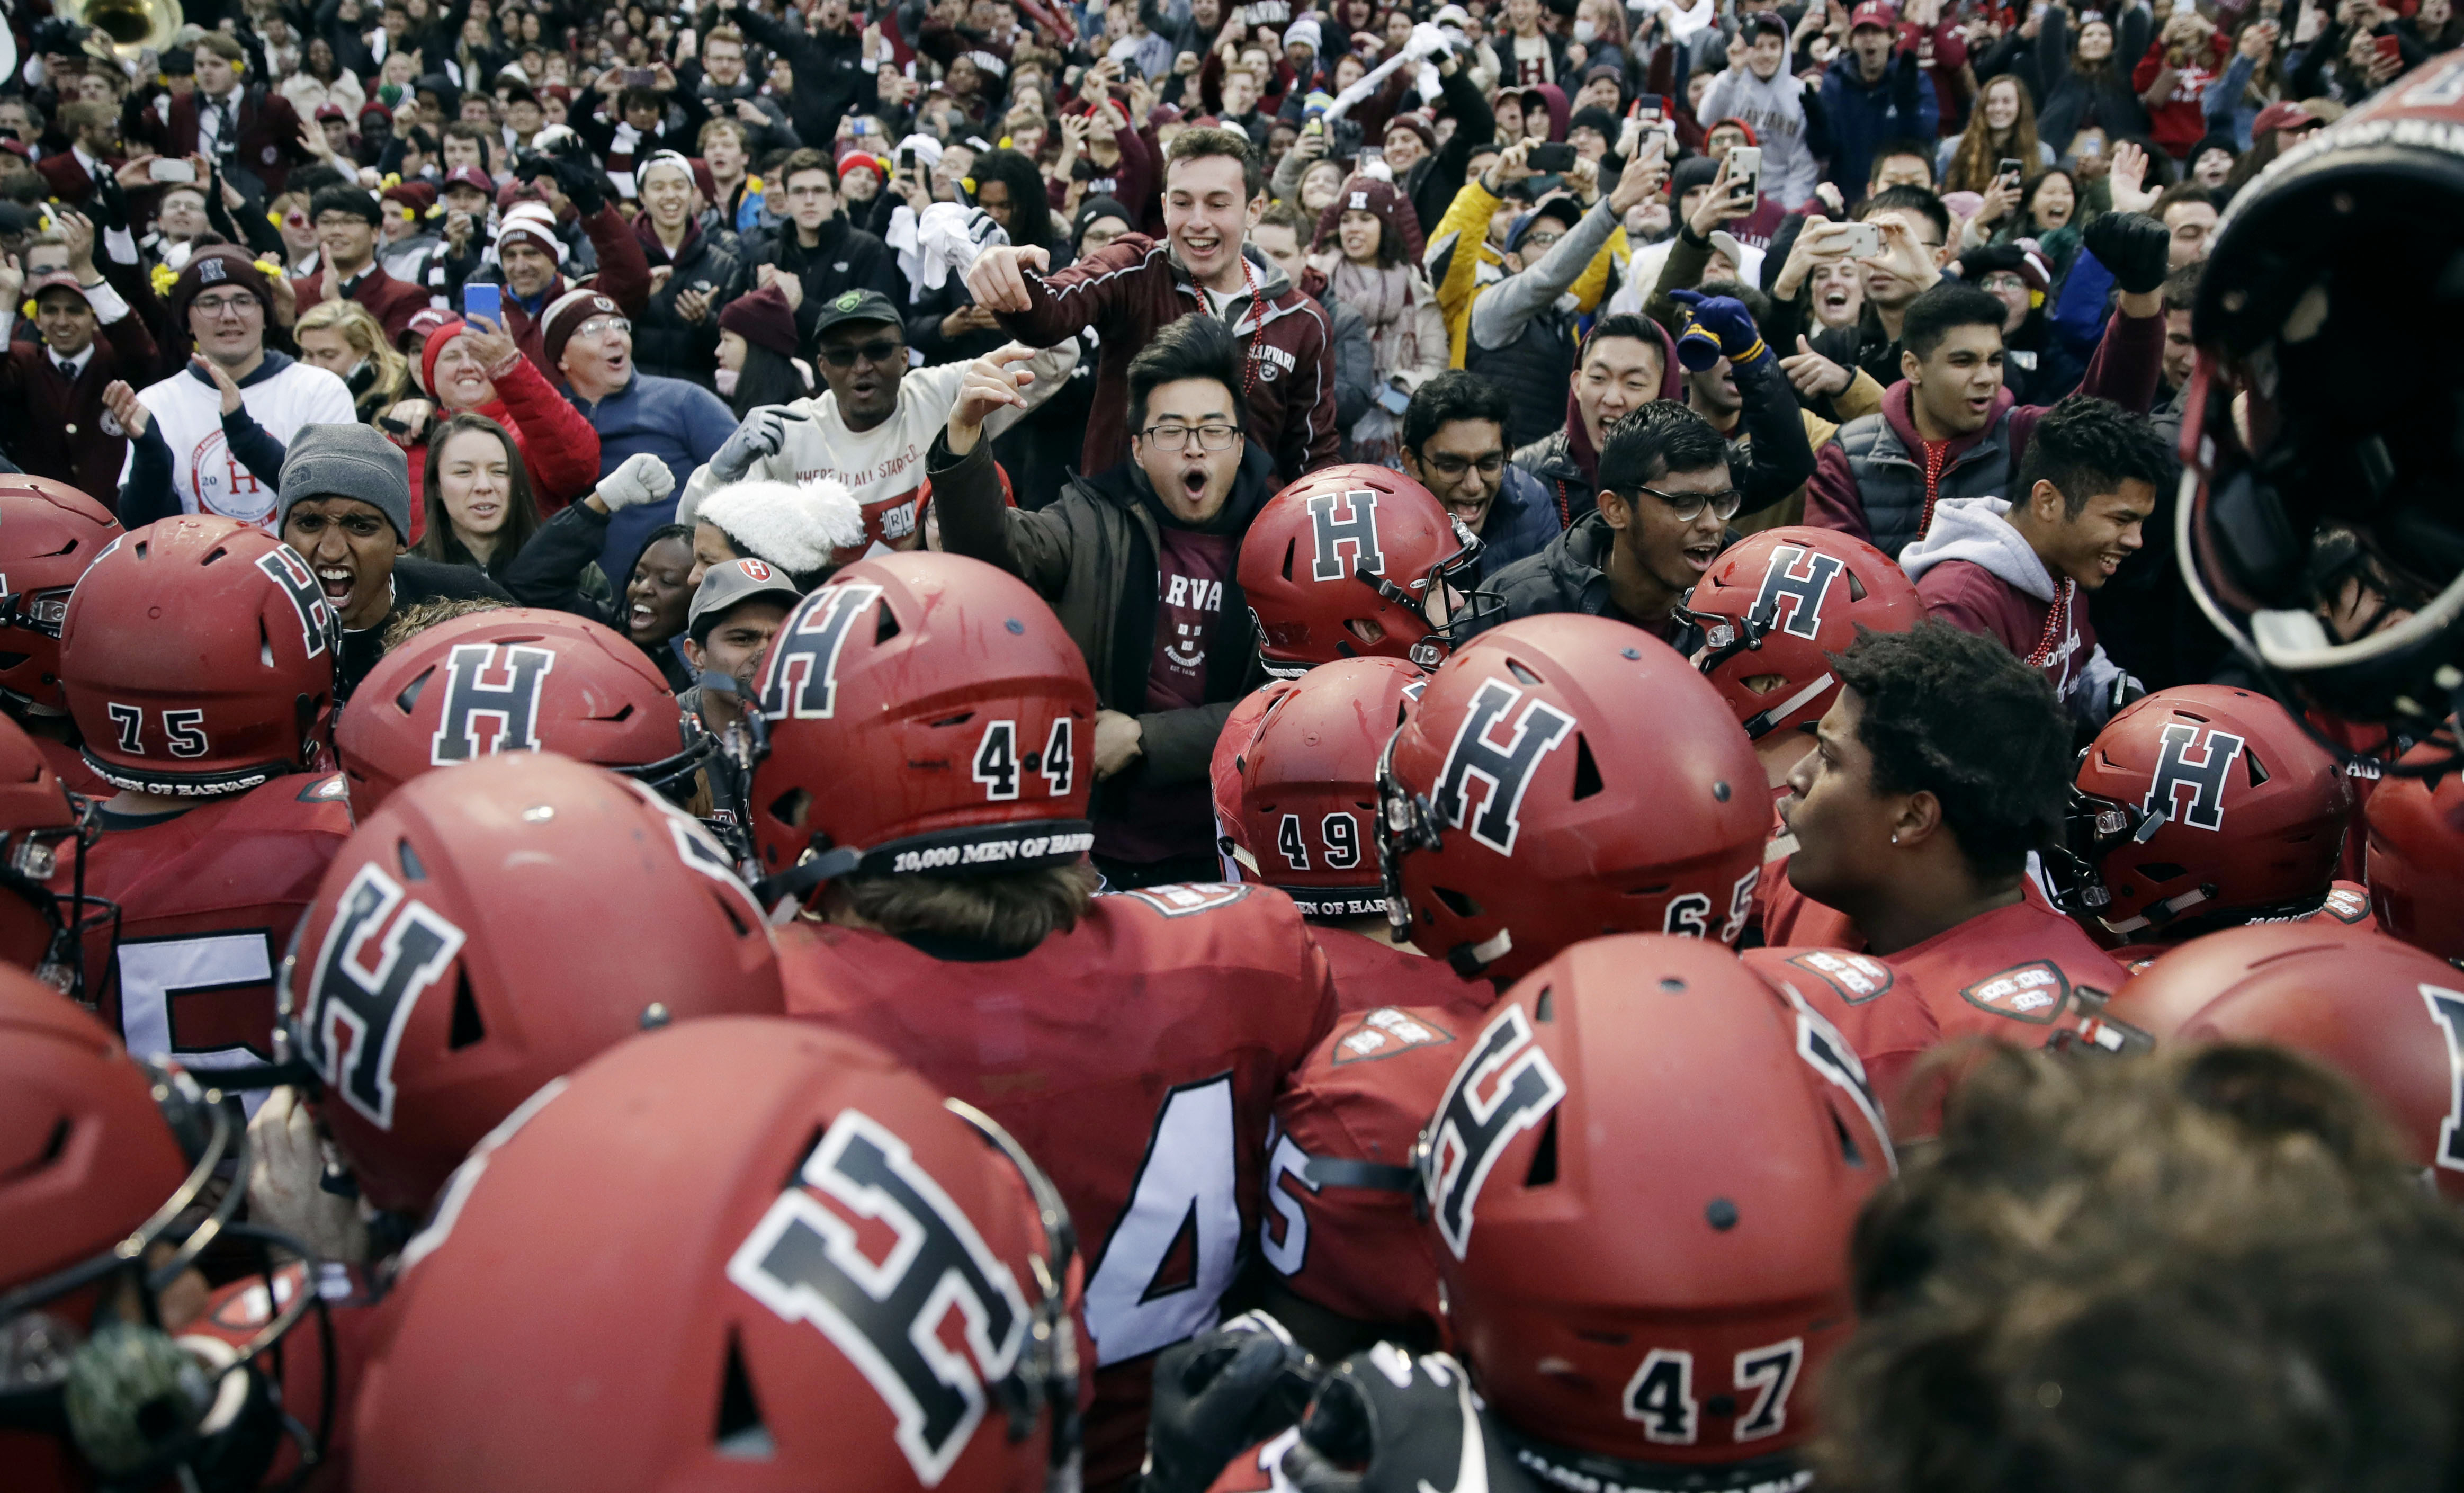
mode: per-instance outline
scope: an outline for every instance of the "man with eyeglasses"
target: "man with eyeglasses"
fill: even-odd
[[[1482,629],[1527,616],[1570,612],[1607,617],[1638,626],[1690,655],[1702,638],[1680,605],[1726,545],[1727,520],[1737,514],[1744,497],[1726,440],[1701,414],[1670,399],[1648,403],[1608,428],[1599,459],[1597,505],[1538,553],[1501,570],[1483,587],[1503,604],[1485,615]]]
[[[1440,374],[1416,391],[1402,417],[1400,459],[1403,471],[1425,487],[1483,541],[1482,568],[1489,575],[1545,547],[1562,529],[1548,494],[1535,477],[1508,461],[1504,432],[1510,406],[1504,391],[1481,376],[1458,369]]]
[[[874,291],[851,288],[820,306],[815,322],[816,362],[825,386],[820,395],[753,409],[712,458],[692,474],[677,511],[691,523],[704,497],[724,485],[750,479],[803,483],[827,479],[845,484],[862,511],[865,536],[835,558],[841,565],[876,549],[912,550],[921,541],[919,500],[927,451],[948,420],[971,363],[948,363],[911,369],[900,309],[891,299]],[[1070,339],[1025,361],[1022,369],[1033,375],[1020,407],[1001,409],[987,424],[997,436],[1065,382],[1077,362],[1077,342]]]
[[[384,327],[388,340],[399,343],[412,317],[432,303],[428,290],[394,277],[375,259],[383,214],[377,195],[357,186],[334,186],[318,190],[310,200],[310,221],[317,234],[321,258],[318,270],[292,282],[296,308],[305,311],[326,300],[346,296],[362,304]]]
[[[1055,503],[1033,512],[1006,507],[984,431],[987,414],[1017,406],[1024,348],[1005,348],[971,365],[945,434],[931,450],[928,463],[943,547],[1016,573],[1050,604],[1085,655],[1100,704],[1091,746],[1079,758],[1094,772],[1095,861],[1115,889],[1219,879],[1210,775],[1213,749],[1234,703],[1265,681],[1254,621],[1238,581],[1239,548],[1252,521],[1280,487],[1265,445],[1247,438],[1240,359],[1232,331],[1211,317],[1184,317],[1168,324],[1129,362],[1125,416],[1133,433],[1131,460],[1070,481]]]
[[[737,431],[734,414],[713,392],[687,381],[640,373],[633,364],[631,322],[612,298],[587,287],[571,291],[552,304],[540,319],[545,355],[569,386],[569,397],[601,436],[601,477],[608,477],[631,456],[648,453],[667,468],[673,479],[668,495],[625,507],[609,516],[600,561],[605,576],[628,576],[650,533],[673,521],[678,502],[673,493]]]
[[[168,320],[189,332],[195,349],[187,366],[139,392],[117,381],[104,389],[104,404],[130,439],[117,510],[127,528],[181,513],[215,513],[272,529],[282,462],[293,436],[304,426],[357,422],[349,388],[335,374],[266,348],[265,336],[274,302],[272,284],[241,247],[215,245],[196,251],[165,297]]]
[[[786,224],[753,259],[755,267],[775,266],[775,274],[795,275],[803,292],[795,311],[799,341],[809,346],[824,308],[847,291],[871,291],[896,301],[904,297],[905,285],[891,252],[877,235],[853,226],[842,208],[831,160],[819,150],[807,148],[790,154],[775,174],[783,184]]]

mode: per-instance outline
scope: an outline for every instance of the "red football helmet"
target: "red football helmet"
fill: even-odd
[[[82,999],[83,942],[73,934],[79,925],[80,892],[64,901],[48,886],[64,855],[78,858],[79,874],[72,878],[72,889],[81,889],[86,826],[93,812],[74,800],[33,740],[14,721],[0,715],[0,889],[15,895],[0,897],[0,962],[40,976],[45,981]]]
[[[1836,700],[1839,687],[1830,658],[1853,646],[1860,631],[1907,632],[1925,616],[1925,606],[1903,571],[1871,544],[1837,531],[1809,527],[1784,527],[1751,534],[1722,553],[1688,596],[1686,608],[1706,630],[1706,644],[1697,662],[1754,740],[1774,732],[1812,727]]]
[[[1663,932],[1734,942],[1748,919],[1771,817],[1762,766],[1716,691],[1664,643],[1623,623],[1561,613],[1520,620],[1481,634],[1430,678],[1418,709],[1392,739],[1379,765],[1381,866],[1396,931],[1428,954],[1448,958],[1463,977],[1517,978],[1571,943],[1615,932]]]
[[[406,1247],[393,1331],[370,1368],[357,1408],[353,1483],[363,1493],[623,1493],[715,1488],[828,1493],[1043,1493],[1047,1474],[1075,1456],[1076,1336],[1067,1310],[1074,1247],[1060,1197],[993,1122],[940,1097],[878,1049],[812,1022],[729,1017],[642,1037],[610,1051],[528,1103],[457,1172],[433,1223]]]
[[[287,1045],[324,1077],[320,1111],[373,1204],[419,1216],[473,1144],[544,1084],[634,1032],[701,1016],[779,1013],[784,1002],[768,928],[726,854],[693,820],[618,777],[549,753],[515,753],[413,779],[365,821],[324,873],[279,984]]]
[[[664,678],[639,648],[605,626],[563,612],[513,607],[473,613],[426,628],[388,653],[371,670],[336,723],[336,743],[356,820],[363,822],[400,784],[430,769],[502,752],[545,750],[604,766],[661,789],[692,775],[711,753],[707,735],[689,729]]]
[[[341,627],[311,568],[296,552],[253,526],[211,515],[165,518],[119,538],[96,560],[70,598],[63,623],[60,675],[87,761],[103,779],[121,788],[166,795],[211,796],[247,791],[276,776],[317,768],[328,750]]]
[[[1696,939],[1627,934],[1579,943],[1519,980],[1468,1048],[1425,1130],[1420,1148],[1421,1181],[1455,1343],[1490,1405],[1531,1453],[1563,1469],[1585,1458],[1697,1468],[1759,1462],[1810,1440],[1822,1366],[1854,1327],[1847,1243],[1859,1207],[1896,1164],[1855,1051],[1810,1005],[1776,989],[1724,949]],[[1685,1484],[1610,1470],[1616,1482],[1644,1488]]]
[[[2410,347],[2446,348],[2464,333],[2464,298],[2454,294],[2451,259],[2464,225],[2464,173],[2448,143],[2464,121],[2464,55],[2444,55],[2404,75],[2337,122],[2290,146],[2233,199],[2201,278],[2193,323],[2199,357],[2187,398],[2180,450],[2191,472],[2177,510],[2178,554],[2191,596],[2213,626],[2291,692],[2343,718],[2396,725],[2422,738],[2456,711],[2464,681],[2464,529],[2453,495],[2464,483],[2464,455],[2452,438],[2459,376],[2442,361],[2384,377],[2391,332]],[[2358,578],[2387,601],[2386,624],[2328,631],[2318,613]]]
[[[1218,799],[1216,809],[1246,880],[1257,880],[1289,894],[1305,916],[1339,918],[1383,913],[1386,902],[1372,843],[1376,817],[1378,757],[1395,731],[1410,714],[1426,678],[1408,662],[1379,657],[1324,664],[1278,689],[1243,739],[1220,738],[1219,752],[1232,748],[1232,799]]]
[[[1093,843],[1089,815],[1096,704],[1084,657],[1045,603],[1020,580],[981,561],[924,550],[886,556],[847,566],[803,601],[771,642],[761,667],[758,692],[767,736],[753,782],[754,837],[766,876],[764,901],[804,896],[825,880],[854,872],[965,874],[1077,863]]]
[[[2248,1042],[2281,1045],[2334,1067],[2370,1092],[2444,1197],[2464,1203],[2464,975],[2433,955],[2369,932],[2319,925],[2271,925],[2229,930],[2206,935],[2162,955],[2114,996],[2102,1017],[2152,1037],[2157,1042]]]
[[[1425,669],[1442,661],[1463,601],[1450,584],[1478,562],[1482,542],[1419,483],[1393,470],[1355,463],[1320,470],[1285,488],[1262,508],[1243,539],[1237,579],[1259,624],[1262,660],[1268,673],[1287,677],[1339,659],[1372,655],[1406,659]]]
[[[2314,911],[2331,889],[2353,807],[2352,786],[2338,763],[2274,700],[2243,690],[2205,685],[2171,688],[2144,697],[2114,715],[2080,757],[2067,822],[2067,850],[2045,858],[2064,909],[2083,920],[2092,913],[2105,932],[2124,939],[2161,930],[2184,918],[2239,920]]]
[[[2377,921],[2388,933],[2443,957],[2464,960],[2464,778],[2452,773],[2436,779],[2388,778],[2378,784],[2363,807],[2367,831],[2365,878]]]
[[[0,1458],[11,1488],[62,1493],[98,1486],[166,1486],[180,1471],[209,1468],[207,1486],[252,1486],[285,1434],[255,1364],[315,1304],[315,1292],[299,1292],[246,1344],[207,1352],[164,1332],[163,1297],[217,1237],[275,1244],[291,1262],[306,1259],[295,1244],[259,1227],[231,1221],[245,1191],[233,1186],[217,1208],[202,1200],[219,1166],[248,1175],[248,1148],[233,1108],[185,1075],[136,1063],[94,1017],[15,969],[0,969]]]
[[[69,484],[43,476],[0,474],[0,695],[25,706],[55,714],[68,708],[59,683],[59,641],[70,593],[88,566],[123,532],[110,510]]]

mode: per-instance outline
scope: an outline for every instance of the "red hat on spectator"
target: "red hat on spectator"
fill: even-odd
[[[406,325],[405,338],[430,339],[439,331],[449,326],[459,328],[461,323],[457,316],[450,312],[431,306],[422,309],[413,315]]]
[[[381,102],[371,100],[364,103],[359,111],[358,117],[363,120],[373,114],[385,117],[390,120],[392,116],[392,110]]]
[[[1897,29],[1898,19],[1895,10],[1883,0],[1867,0],[1857,6],[1852,14],[1850,30],[1852,33],[1859,28],[1874,26],[1889,30]]]
[[[1409,262],[1418,263],[1423,249],[1422,230],[1411,202],[1390,182],[1374,177],[1356,175],[1346,181],[1335,200],[1321,212],[1311,243],[1312,252],[1322,249],[1334,235],[1345,210],[1365,210],[1376,215],[1389,232],[1396,235]]]
[[[888,173],[881,159],[866,151],[851,149],[840,155],[836,163],[836,177],[842,183],[851,171],[861,169],[872,170],[877,177],[886,177]]]
[[[434,391],[434,364],[448,343],[454,338],[468,329],[466,322],[449,313],[438,312],[439,320],[427,329],[427,339],[419,355],[422,387]]]
[[[561,264],[565,257],[565,247],[555,231],[553,212],[542,204],[525,202],[513,205],[509,208],[496,231],[495,242],[500,252],[507,240],[517,237],[528,239],[555,257]]]
[[[542,345],[549,367],[558,365],[567,343],[584,322],[596,317],[624,315],[615,301],[598,291],[586,287],[569,291],[547,308],[541,319]]]
[[[317,106],[314,112],[314,118],[320,122],[330,119],[350,121],[351,115],[340,104],[328,102]]]
[[[1428,117],[1420,111],[1407,111],[1394,116],[1386,125],[1385,134],[1390,137],[1397,129],[1408,129],[1419,138],[1424,149],[1433,152],[1439,147],[1433,125]]]
[[[209,287],[232,283],[255,295],[270,317],[273,313],[273,293],[269,280],[245,249],[230,245],[217,245],[196,250],[173,286],[165,301],[174,325],[186,328],[188,303]]]
[[[435,207],[437,200],[436,188],[428,183],[419,181],[405,181],[385,189],[382,195],[385,200],[402,205],[408,209],[413,217],[423,216]]]
[[[449,192],[456,187],[462,187],[478,191],[492,198],[496,194],[496,184],[483,171],[476,166],[465,165],[456,168],[444,179],[442,189]]]
[[[734,332],[750,343],[791,359],[799,355],[795,316],[783,294],[774,286],[761,288],[738,296],[720,313],[719,321],[721,332]]]
[[[1752,126],[1744,119],[1732,115],[1724,117],[1714,121],[1708,128],[1712,130],[1732,126],[1743,133],[1747,145],[1759,145],[1758,137]]]
[[[2251,130],[2254,140],[2272,131],[2290,128],[2297,129],[2316,125],[2319,119],[2297,101],[2280,99],[2267,105],[2256,116]]]
[[[551,83],[542,87],[537,91],[541,99],[553,98],[559,101],[569,104],[573,96],[571,88],[567,85]]]

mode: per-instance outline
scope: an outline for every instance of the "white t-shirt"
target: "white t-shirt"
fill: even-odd
[[[805,419],[790,423],[781,450],[755,461],[742,479],[802,483],[826,478],[844,483],[862,510],[866,533],[862,549],[835,557],[840,564],[882,549],[915,548],[919,490],[924,480],[926,453],[947,424],[969,362],[953,362],[908,370],[901,382],[897,406],[889,418],[863,432],[851,430],[839,416],[834,393],[794,401],[785,407]],[[1040,404],[1067,377],[1077,359],[1075,340],[1066,340],[1027,361],[1036,381],[1023,392],[1032,406]],[[678,511],[692,513],[708,494],[725,485],[706,463],[690,479]],[[1009,406],[986,421],[986,436],[999,436],[1025,411]]]
[[[271,530],[276,498],[275,483],[258,479],[230,450],[222,429],[221,394],[216,385],[190,367],[138,393],[172,452],[172,483],[185,512],[220,514]],[[354,404],[345,383],[333,373],[269,351],[265,365],[240,391],[245,410],[275,440],[288,447],[298,429],[310,424],[358,424]],[[123,483],[134,456],[123,462]]]

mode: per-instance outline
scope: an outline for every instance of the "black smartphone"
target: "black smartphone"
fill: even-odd
[[[1572,167],[1576,158],[1573,145],[1562,143],[1549,143],[1536,145],[1527,157],[1528,165],[1536,172],[1545,174],[1563,173]]]
[[[1997,165],[1996,173],[1997,179],[2007,179],[2016,183],[2023,175],[2023,165],[2017,158],[2001,158]]]

